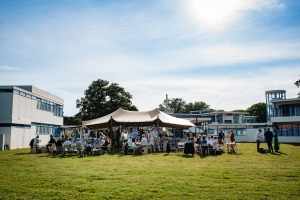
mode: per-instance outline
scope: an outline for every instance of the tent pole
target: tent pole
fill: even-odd
[[[111,144],[112,153],[113,155],[114,147],[114,141],[113,136],[112,125],[113,127],[112,121],[112,117],[111,115],[110,126],[110,130]]]

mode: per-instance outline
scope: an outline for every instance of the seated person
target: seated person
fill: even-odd
[[[100,145],[104,145],[105,144],[105,140],[101,137],[99,143]]]
[[[212,141],[211,136],[208,136],[207,143],[210,145],[208,146],[212,146]]]
[[[212,146],[215,150],[217,147],[218,141],[217,136],[214,136],[214,137],[211,144],[212,144]]]
[[[61,136],[57,142],[56,141],[56,146],[57,150],[59,150],[61,152],[65,151],[64,150],[62,146],[63,142],[62,138]]]
[[[108,150],[110,143],[109,137],[108,139],[106,136],[105,141],[105,142],[101,148],[106,151],[107,150]]]
[[[201,143],[201,136],[200,134],[196,140],[195,139],[195,143],[194,146],[196,152],[199,148]]]
[[[203,146],[203,144],[208,144],[208,143],[205,136],[202,137],[201,146],[202,151],[203,150],[207,150],[208,148],[208,146]]]
[[[139,135],[135,141],[135,143],[140,143],[141,142],[140,137]]]
[[[47,146],[46,144],[47,152],[50,152],[49,146],[50,148],[54,142],[55,145],[56,142],[54,138],[53,139],[53,135],[50,135],[50,142],[49,140]]]
[[[223,141],[219,135],[218,140],[218,144],[223,144]]]
[[[135,147],[135,143],[133,143],[132,138],[132,136],[130,136],[127,142],[129,148],[130,147]]]
[[[138,149],[142,149],[143,147],[147,147],[148,145],[148,141],[144,134],[143,133],[142,138],[140,145],[136,147],[136,151]]]
[[[72,138],[69,138],[69,140],[67,140],[62,144],[67,145],[71,145],[72,143]]]
[[[81,143],[80,138],[77,138],[75,144],[77,146],[82,146],[82,141]]]

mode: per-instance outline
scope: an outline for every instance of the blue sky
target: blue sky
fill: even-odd
[[[264,102],[264,94],[265,90],[283,89],[287,90],[287,98],[295,98],[299,90],[293,83],[300,78],[300,1],[263,0],[199,0],[181,1],[177,0],[147,1],[64,1],[60,0],[48,1],[11,1],[0,1],[0,85],[33,85],[65,99],[64,115],[75,115],[78,111],[75,106],[76,99],[80,98],[92,81],[98,78],[118,83],[133,95],[133,103],[141,110],[148,110],[158,107],[168,93],[170,98],[181,97],[187,102],[204,101],[213,108],[226,110],[245,109],[255,103]]]

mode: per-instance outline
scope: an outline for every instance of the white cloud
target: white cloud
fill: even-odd
[[[4,66],[0,66],[0,70],[8,71],[19,70],[21,69],[17,67]]]

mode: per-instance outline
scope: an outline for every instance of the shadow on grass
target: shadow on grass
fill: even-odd
[[[17,153],[13,154],[16,156],[21,155],[26,155],[33,154],[29,152],[27,153]]]
[[[289,143],[289,145],[298,146],[300,146],[300,143]],[[282,142],[282,144],[283,144],[283,143]]]
[[[194,158],[194,155],[196,154],[177,154],[176,156],[184,158]]]
[[[281,152],[275,152],[271,154],[277,156],[284,155],[288,155],[288,154]]]

